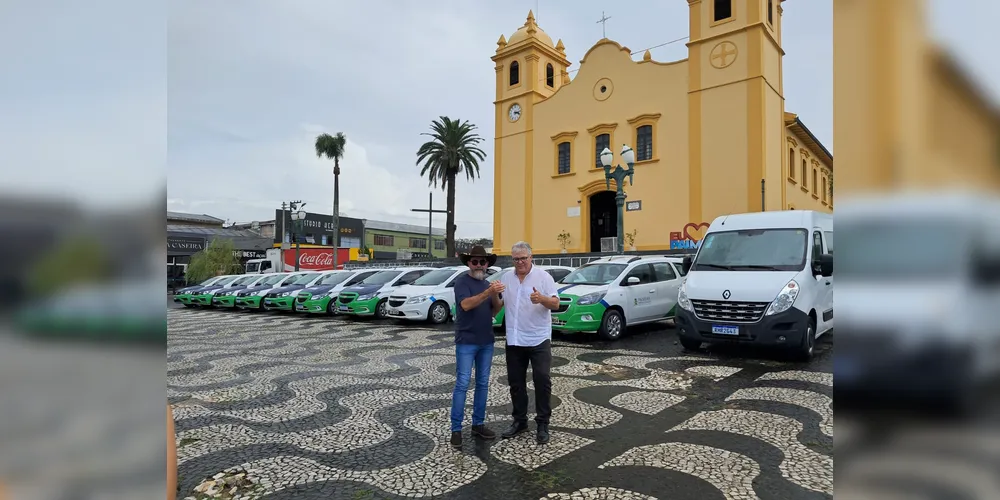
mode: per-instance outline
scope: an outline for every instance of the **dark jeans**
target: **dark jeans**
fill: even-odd
[[[475,385],[473,401],[472,426],[484,425],[490,374],[494,349],[494,343],[484,345],[456,344],[456,383],[454,388],[451,412],[451,432],[462,431],[468,389],[473,367],[475,367]]]
[[[551,416],[551,380],[550,376],[551,360],[551,342],[547,340],[535,347],[506,346],[506,360],[509,384],[513,408],[512,415],[515,422],[526,423],[528,402],[526,382],[527,369],[530,362],[532,370],[532,378],[535,390],[536,424],[548,424]]]

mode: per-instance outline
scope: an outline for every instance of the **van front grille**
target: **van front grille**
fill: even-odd
[[[770,302],[717,301],[691,299],[697,317],[702,320],[738,323],[752,323],[761,320]]]

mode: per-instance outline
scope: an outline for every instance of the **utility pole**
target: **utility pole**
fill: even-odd
[[[427,209],[411,209],[412,212],[428,213],[428,255],[433,258],[433,215],[436,213],[448,214],[448,210],[433,210],[433,191],[429,195],[429,203]],[[450,257],[446,255],[445,258]]]
[[[299,207],[300,204],[304,206],[301,200],[288,202],[288,205],[293,216],[296,220],[293,224],[292,235],[292,239],[295,244],[295,271],[300,271],[300,265],[299,260],[300,258],[300,247],[298,235],[298,231],[301,227],[301,221],[297,221],[298,217],[295,212]]]

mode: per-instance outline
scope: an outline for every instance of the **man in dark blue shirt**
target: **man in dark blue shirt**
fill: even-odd
[[[475,385],[472,418],[472,434],[485,439],[493,439],[497,435],[485,426],[487,395],[495,341],[492,323],[493,318],[501,308],[499,296],[504,287],[498,280],[491,283],[486,282],[486,269],[495,263],[497,258],[496,254],[488,254],[482,246],[475,246],[469,253],[459,255],[464,265],[469,266],[469,271],[456,279],[454,287],[456,308],[455,331],[456,355],[456,377],[451,410],[451,445],[459,449],[462,445],[462,431],[464,412],[473,366],[475,367]]]

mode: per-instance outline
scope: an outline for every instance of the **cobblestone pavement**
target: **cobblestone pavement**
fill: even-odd
[[[553,344],[553,412],[550,444],[538,446],[531,431],[509,440],[480,441],[467,434],[462,451],[449,446],[448,414],[454,378],[454,350],[450,328],[386,322],[171,308],[169,312],[168,397],[175,406],[181,498],[306,498],[387,499],[419,497],[497,499],[789,499],[832,498],[833,458],[830,356],[833,340],[821,339],[818,358],[808,364],[784,361],[780,355],[745,351],[689,353],[682,350],[669,326],[641,329],[613,344],[590,337],[557,337]],[[499,434],[509,422],[510,405],[504,365],[503,337],[498,337],[489,397],[488,425]]]

